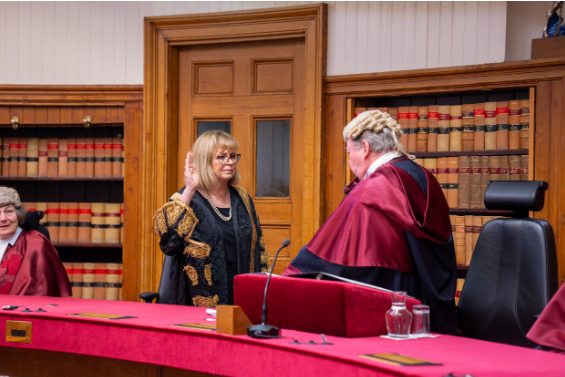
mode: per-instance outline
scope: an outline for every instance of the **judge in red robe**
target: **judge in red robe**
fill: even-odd
[[[63,265],[58,256],[57,252],[49,240],[40,233],[34,230],[26,231],[20,227],[25,218],[26,212],[21,203],[18,193],[13,188],[0,187],[0,294],[47,296],[64,297],[71,296],[72,292],[69,280]]]
[[[565,353],[565,284],[563,284],[548,304],[527,334],[527,338],[546,349],[554,352]]]
[[[337,209],[291,263],[284,274],[317,272],[321,271],[396,291],[404,291],[430,306],[432,331],[450,334],[458,334],[454,300],[457,275],[455,253],[449,216],[449,208],[440,186],[434,176],[425,169],[413,162],[413,157],[408,155],[399,140],[402,133],[400,126],[386,113],[375,110],[362,113],[346,126],[343,133],[349,155],[350,168],[357,178],[345,189],[347,195]]]

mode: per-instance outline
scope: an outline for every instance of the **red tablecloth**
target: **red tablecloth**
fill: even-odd
[[[14,311],[0,310],[1,320],[23,320],[33,322],[32,344],[6,342],[4,336],[0,340],[0,346],[37,349],[73,353],[154,364],[228,376],[298,376],[302,375],[315,376],[341,375],[362,376],[442,376],[448,374],[482,376],[565,376],[565,356],[525,348],[443,335],[438,338],[401,341],[390,340],[377,337],[353,338],[327,337],[332,346],[291,345],[292,338],[304,342],[311,340],[320,342],[320,335],[290,330],[282,330],[283,339],[257,340],[243,336],[232,336],[201,330],[172,327],[171,324],[192,323],[211,324],[204,319],[209,317],[202,308],[137,303],[41,297],[0,296],[0,305],[22,305],[34,310],[42,307],[48,313],[22,313],[20,307]],[[409,367],[395,366],[362,358],[359,354],[394,353],[441,363],[441,366],[421,366]],[[114,320],[72,317],[67,314],[89,312],[134,316],[138,318]],[[48,304],[60,305],[55,307],[44,307]]]

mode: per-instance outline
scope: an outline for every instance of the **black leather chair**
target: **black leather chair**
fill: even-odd
[[[28,211],[25,218],[24,222],[21,226],[21,228],[27,231],[32,230],[36,230],[42,234],[50,241],[50,235],[47,228],[43,225],[38,222],[44,217],[44,213],[41,211]]]
[[[556,248],[553,230],[548,222],[527,217],[529,212],[542,210],[544,203],[544,193],[549,185],[545,181],[491,181],[484,197],[486,208],[496,210],[513,210],[512,218],[497,219],[487,222],[482,229],[474,251],[459,302],[458,312],[459,328],[465,336],[478,339],[528,347],[535,346],[525,336],[558,288]]]
[[[147,303],[152,302],[156,299],[156,303],[169,304],[170,284],[170,276],[172,256],[165,256],[163,264],[161,277],[158,292],[146,292],[140,293],[139,297]]]

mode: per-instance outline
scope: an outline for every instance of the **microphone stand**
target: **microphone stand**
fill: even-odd
[[[284,239],[282,246],[278,250],[275,255],[273,262],[265,288],[264,295],[264,300],[262,310],[262,323],[259,325],[253,325],[248,327],[247,330],[248,336],[255,338],[263,338],[278,337],[280,329],[275,326],[266,324],[267,318],[267,295],[269,283],[271,279],[278,255],[281,250],[286,247],[290,244],[290,239]]]

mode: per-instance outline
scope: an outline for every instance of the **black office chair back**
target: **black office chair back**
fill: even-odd
[[[146,292],[140,293],[140,298],[145,302],[149,303],[156,299],[156,303],[168,304],[170,295],[170,279],[171,265],[173,257],[165,255],[159,287],[158,292]]]
[[[35,230],[39,232],[45,236],[50,241],[50,235],[46,227],[38,222],[44,217],[44,213],[41,211],[28,211],[25,218],[24,222],[21,226],[21,228],[27,231],[31,230]]]
[[[167,304],[169,303],[170,289],[171,285],[170,284],[170,280],[171,264],[173,257],[165,255],[159,287],[158,292],[157,303],[162,303]]]
[[[472,338],[529,347],[533,345],[525,336],[535,321],[535,317],[542,311],[558,288],[556,248],[553,230],[550,224],[543,220],[527,218],[529,211],[538,211],[543,208],[545,192],[548,186],[545,181],[491,181],[484,197],[486,208],[491,209],[513,211],[512,218],[490,220],[484,225],[474,251],[459,302],[458,313],[459,328],[464,335]]]

